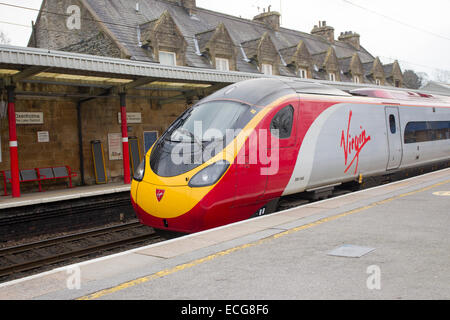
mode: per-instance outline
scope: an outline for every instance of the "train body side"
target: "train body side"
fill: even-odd
[[[435,162],[450,159],[450,140],[439,140],[405,144],[404,132],[407,124],[413,121],[450,121],[450,108],[446,107],[418,106],[404,106],[392,103],[381,104],[373,99],[365,99],[369,101],[351,102],[346,99],[326,104],[325,109],[323,100],[312,97],[303,96],[300,100],[300,117],[299,122],[303,129],[304,135],[299,137],[301,144],[291,178],[282,195],[287,195],[356,180],[361,176],[366,177],[387,174],[402,169],[421,166]]]
[[[403,154],[402,163],[399,169],[403,169],[426,165],[438,161],[444,161],[450,159],[450,139],[407,143],[405,137],[403,137]],[[400,113],[400,119],[402,134],[404,134],[407,124],[412,122],[437,121],[450,121],[450,107],[434,107],[430,106],[424,107],[409,107],[399,107]]]

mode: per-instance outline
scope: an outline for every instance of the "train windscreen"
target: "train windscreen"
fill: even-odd
[[[258,112],[259,108],[252,108],[250,105],[234,101],[220,100],[218,101],[210,101],[196,105],[184,113],[173,123],[156,144],[152,152],[150,159],[150,164],[153,171],[158,175],[164,177],[171,177],[179,175],[189,171],[209,160],[231,143],[235,137]]]
[[[168,132],[168,137],[171,141],[180,142],[195,139],[199,141],[206,142],[210,141],[213,139],[221,139],[225,137],[227,129],[238,129],[237,127],[238,121],[246,111],[248,111],[250,107],[247,105],[240,103],[228,101],[214,101],[202,104],[195,107],[182,117],[183,119]]]

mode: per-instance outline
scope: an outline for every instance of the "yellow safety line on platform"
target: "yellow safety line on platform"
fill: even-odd
[[[191,262],[187,263],[146,276],[119,285],[111,288],[102,290],[79,298],[76,300],[93,300],[101,297],[110,294],[144,283],[173,274],[179,271],[184,270],[232,253],[237,251],[256,246],[269,241],[303,230],[331,221],[375,207],[379,205],[385,204],[394,200],[426,191],[445,184],[450,183],[450,179],[421,189],[396,196],[359,208],[340,214],[326,218],[321,219],[315,222],[290,229],[260,240],[225,250]]]

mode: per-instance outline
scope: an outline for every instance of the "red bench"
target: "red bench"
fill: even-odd
[[[36,168],[34,169],[20,170],[19,175],[19,182],[38,182],[39,188],[39,192],[45,191],[42,188],[41,182],[46,181],[61,179],[69,179],[69,188],[72,188],[72,178],[77,176],[77,174],[71,170],[70,166],[62,166],[58,167]],[[4,191],[4,196],[8,196],[7,187],[7,183],[12,183],[11,173],[10,169],[5,171],[0,171],[0,173],[3,177]]]

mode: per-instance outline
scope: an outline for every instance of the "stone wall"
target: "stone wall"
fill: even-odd
[[[267,64],[271,64],[273,67],[273,74],[278,76],[281,62],[278,52],[269,35],[266,33],[262,38],[258,48],[259,50],[258,56],[260,70],[262,70],[262,64],[266,63]]]
[[[176,53],[177,65],[186,65],[186,50],[187,44],[182,34],[175,23],[169,12],[165,11],[157,21],[151,22],[146,25],[141,26],[142,35],[141,40],[144,45],[148,45],[152,48],[154,56],[159,59],[159,51],[167,51]]]
[[[17,124],[19,163],[20,170],[55,166],[68,165],[79,175],[74,180],[75,186],[81,183],[80,168],[77,117],[77,100],[64,98],[51,97],[32,97],[21,95],[24,91],[54,93],[79,94],[80,88],[57,85],[29,84],[22,84],[17,87],[16,112],[43,112],[44,124]],[[123,177],[123,160],[109,160],[108,139],[108,133],[121,133],[121,126],[118,121],[120,106],[118,94],[107,98],[98,98],[82,104],[83,157],[84,161],[85,177],[86,184],[95,184],[95,175],[92,157],[91,140],[99,140],[103,143],[106,169],[109,182],[122,181]],[[179,94],[179,92],[134,90],[129,92],[127,99],[127,112],[140,112],[142,116],[142,123],[136,124],[128,124],[129,130],[128,135],[138,137],[143,157],[143,131],[158,131],[159,136],[187,107],[186,102],[182,100],[161,106],[149,96],[169,97]],[[1,148],[2,158],[0,164],[0,170],[10,170],[8,121],[7,117],[0,120],[1,128]],[[45,183],[45,189],[61,188],[65,185],[66,181]],[[49,142],[38,143],[38,133],[42,131],[47,131],[49,135]],[[37,191],[37,184],[25,183],[20,186],[23,191]],[[3,100],[7,98],[4,93]]]
[[[121,133],[121,126],[118,121],[119,105],[119,96],[105,99],[100,99],[85,103],[82,108],[83,128],[83,136],[84,142],[83,149],[85,164],[86,183],[91,184],[95,184],[95,175],[93,162],[91,154],[91,140],[101,140],[103,144],[105,160],[105,164],[109,181],[121,181],[123,176],[123,160],[110,160],[108,146],[108,134],[115,133]],[[128,137],[137,136],[143,153],[143,131],[157,131],[160,136],[166,129],[186,108],[186,103],[183,101],[169,104],[158,107],[156,101],[151,101],[141,93],[132,90],[127,98],[127,112],[137,112],[142,114],[142,124],[128,124]],[[137,97],[142,95],[142,99]]]
[[[237,54],[236,49],[229,33],[223,23],[220,23],[217,27],[214,33],[206,46],[212,59],[213,67],[216,68],[215,58],[222,58],[229,59],[229,66],[231,71],[237,71],[236,62]]]
[[[16,99],[16,112],[43,112],[43,124],[17,124],[19,167],[21,170],[56,166],[67,165],[75,170],[79,170],[79,161],[77,149],[77,124],[76,103],[67,99],[57,98],[50,100],[46,98],[33,97],[33,98],[24,97],[19,95]],[[1,119],[1,140],[2,162],[0,162],[0,170],[10,170],[9,141],[9,131],[8,118]],[[58,91],[57,86],[51,85],[23,84],[19,84],[16,89],[17,92],[28,91],[44,91],[51,92]],[[49,142],[38,143],[38,132],[49,132]],[[32,188],[37,191],[37,184],[29,183],[25,183],[21,189]],[[68,89],[68,93],[74,93],[74,90]]]
[[[46,1],[42,11],[35,25],[35,34],[31,39],[30,45],[34,47],[51,49],[106,56],[115,57],[119,58],[123,56],[119,48],[107,34],[101,28],[100,24],[93,22],[96,20],[84,6],[77,0],[59,0],[57,1]],[[75,6],[79,8],[80,12],[79,19],[73,16],[78,13],[72,11],[66,12],[70,6]],[[79,20],[79,28],[74,27]]]

